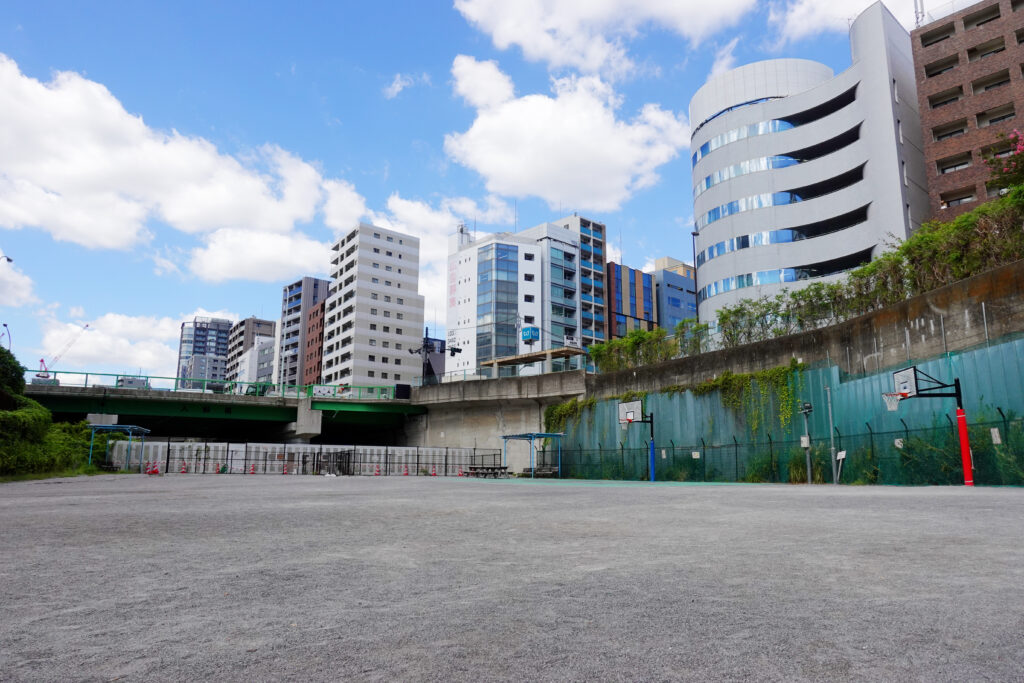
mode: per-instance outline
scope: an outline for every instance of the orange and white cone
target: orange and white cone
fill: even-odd
[[[437,476],[436,470],[436,466],[432,465],[431,470],[431,476]]]
[[[378,463],[375,467],[374,476],[380,476],[381,472],[380,471],[380,466]]]
[[[406,464],[403,468],[403,476],[409,476],[408,467]]]
[[[457,476],[459,477],[463,477],[464,476],[462,468],[460,467],[458,470]]]
[[[283,466],[283,470],[282,474],[287,475],[288,473],[287,465],[286,462]]]
[[[181,466],[180,473],[183,474],[187,473],[187,469],[186,462],[184,459]]]
[[[251,464],[251,465],[249,474],[254,475],[255,473],[255,463]]]

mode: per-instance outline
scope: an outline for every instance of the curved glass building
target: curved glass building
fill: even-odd
[[[852,66],[837,76],[825,65],[803,59],[777,59],[745,65],[710,79],[691,99],[695,259],[700,320],[713,320],[719,307],[820,281],[835,279],[883,252],[887,243],[904,239],[927,217],[928,206],[919,115],[909,34],[880,2],[857,17],[850,30]]]

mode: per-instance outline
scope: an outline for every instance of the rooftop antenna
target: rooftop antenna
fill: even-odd
[[[915,0],[914,7],[915,5],[915,28],[920,28],[924,22],[925,16],[924,4],[924,0]]]

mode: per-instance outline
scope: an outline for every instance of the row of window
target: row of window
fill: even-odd
[[[751,137],[769,134],[791,129],[795,127],[816,121],[837,112],[849,105],[856,99],[856,85],[845,92],[821,104],[804,111],[796,113],[781,119],[775,119],[747,125],[722,133],[702,144],[692,155],[692,166],[696,166],[699,161],[715,150],[733,142]]]
[[[738,289],[754,286],[776,284],[813,279],[848,271],[858,267],[870,261],[872,248],[854,254],[811,265],[762,271],[735,276],[712,283],[700,289],[697,293],[698,303],[714,296]]]
[[[701,193],[722,182],[747,174],[769,170],[789,167],[800,163],[795,159],[788,156],[772,156],[747,160],[716,171],[697,183],[694,187],[694,198],[696,199]]]
[[[696,258],[698,267],[713,259],[738,250],[753,247],[796,242],[836,232],[867,221],[869,204],[860,208],[837,217],[793,228],[759,232],[735,237],[712,245],[698,253]]]
[[[963,30],[967,31],[990,23],[1002,17],[998,2],[964,16],[961,21]],[[919,35],[922,48],[937,44],[950,38],[956,33],[956,25],[954,20]],[[1024,7],[1024,0],[1012,0],[1011,9],[1015,12]]]
[[[982,129],[1015,118],[1015,108],[1013,103],[1006,103],[979,113],[974,117],[976,129]],[[969,128],[969,121],[966,117],[937,126],[932,129],[933,141],[938,142],[966,135]]]

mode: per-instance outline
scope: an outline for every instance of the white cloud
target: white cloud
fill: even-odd
[[[874,4],[874,0],[833,0],[829,2],[822,2],[818,0],[792,0],[783,6],[772,5],[769,22],[778,27],[783,43],[795,41],[824,32],[832,32],[845,33],[849,30],[850,22],[869,6]],[[908,2],[886,4],[894,15],[908,30],[914,26],[913,4]]]
[[[0,253],[0,307],[19,307],[39,302],[33,292],[34,283],[30,277],[26,275]]]
[[[405,89],[419,83],[430,85],[430,79],[429,74],[425,73],[418,75],[409,75],[400,73],[396,73],[391,84],[383,89],[383,94],[386,99],[393,99]]]
[[[85,309],[80,306],[72,306],[69,310],[69,315],[73,318],[85,318]]]
[[[709,74],[710,78],[730,70],[735,66],[736,60],[734,52],[739,40],[740,36],[736,36],[730,41],[716,50],[713,64]]]
[[[452,72],[455,82],[455,91],[472,106],[479,109],[502,104],[514,98],[514,86],[510,78],[500,70],[495,60],[479,61],[470,56],[459,55],[453,60]]]
[[[454,160],[482,175],[491,194],[520,197],[536,196],[545,200],[553,209],[560,205],[593,211],[614,211],[637,191],[658,182],[657,168],[674,158],[689,142],[689,128],[684,117],[649,103],[629,122],[615,117],[620,100],[611,87],[596,77],[572,77],[552,80],[553,96],[531,95],[499,102],[493,97],[484,98],[488,105],[477,109],[477,117],[467,132],[446,135],[445,151]],[[453,70],[456,93],[468,86],[459,77],[481,72],[466,66],[472,58],[459,56],[460,71]]]
[[[455,0],[455,8],[474,26],[490,36],[495,46],[503,50],[516,45],[528,60],[545,62],[552,68],[570,67],[588,73],[599,73],[612,77],[625,75],[635,68],[627,52],[626,44],[648,26],[667,29],[695,44],[713,33],[738,23],[746,13],[756,7],[756,0],[722,0],[712,3],[693,0],[517,0]]]
[[[642,272],[652,274],[654,273],[656,269],[653,257],[648,257],[641,269]]]
[[[358,193],[353,185],[343,180],[328,180],[324,184],[327,199],[324,205],[324,223],[339,233],[347,232],[356,226],[361,218],[368,213],[365,199]]]
[[[205,245],[192,251],[189,267],[194,275],[208,282],[219,282],[235,279],[243,279],[264,282],[272,282],[290,279],[295,273],[312,274],[326,274],[330,258],[330,244],[319,242],[300,233],[280,234],[234,229],[223,229],[204,237]]]
[[[127,249],[153,239],[153,224],[160,222],[182,232],[199,236],[204,246],[195,250],[192,270],[213,281],[236,277],[265,280],[327,267],[326,261],[302,262],[302,257],[322,256],[322,244],[296,231],[296,225],[307,223],[322,215],[329,228],[346,229],[366,212],[365,202],[352,185],[341,179],[325,179],[318,167],[273,144],[264,145],[239,158],[221,153],[206,139],[150,129],[139,116],[131,115],[104,86],[75,73],[59,72],[47,83],[22,75],[14,61],[0,54],[0,208],[0,227],[15,229],[34,227],[48,231],[54,238],[93,248]],[[153,258],[157,274],[175,272],[182,266],[156,249]],[[271,268],[264,257],[271,246],[279,248],[281,265]],[[219,247],[233,248],[237,256],[251,260],[231,263],[232,252],[216,253]],[[238,235],[249,237],[244,245]]]
[[[56,370],[122,373],[139,373],[150,376],[175,377],[181,323],[192,320],[195,316],[225,318],[237,322],[239,315],[228,311],[208,311],[201,308],[181,317],[132,316],[116,313],[109,313],[83,323],[59,321],[51,312],[46,313],[42,323],[42,347],[39,351],[50,365]],[[52,357],[66,347],[67,349],[55,364]],[[87,323],[89,328],[83,331],[82,326]]]
[[[439,324],[444,325],[446,306],[445,292],[446,286],[448,237],[454,233],[460,221],[473,226],[474,220],[483,225],[508,225],[513,221],[514,212],[503,200],[494,196],[487,196],[482,205],[466,197],[442,198],[436,207],[424,201],[403,198],[395,192],[387,200],[387,214],[373,214],[372,220],[375,224],[403,231],[420,238],[420,272],[419,293],[425,297],[425,319],[432,320],[436,312]]]

